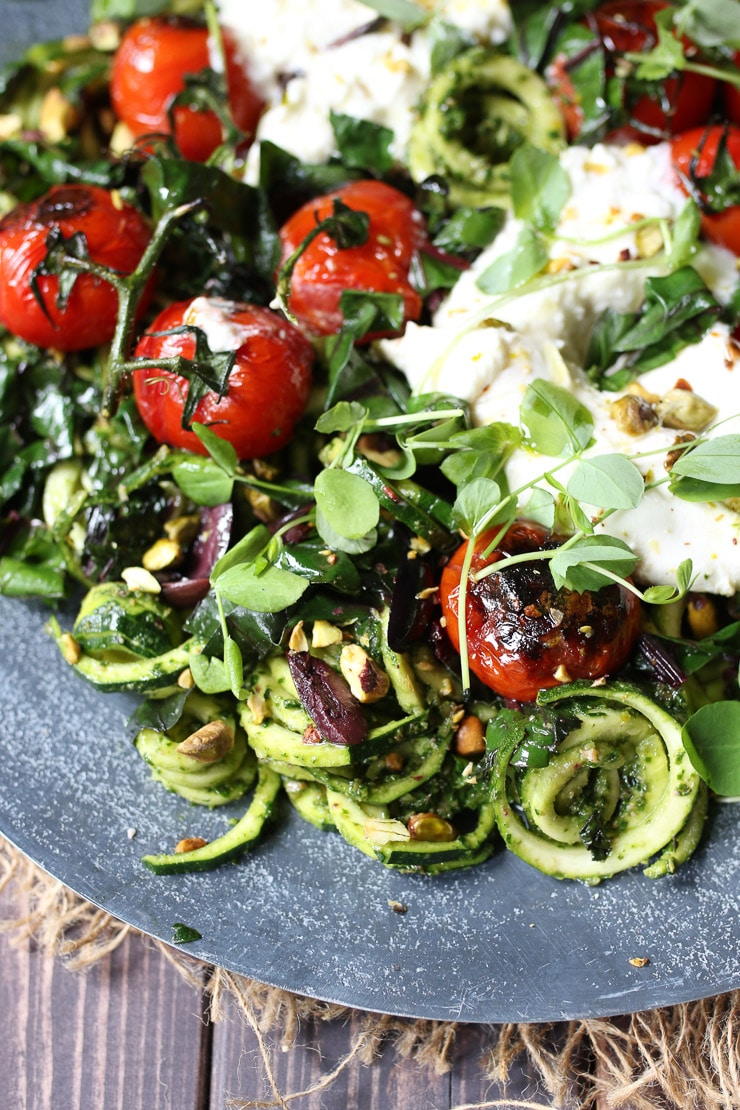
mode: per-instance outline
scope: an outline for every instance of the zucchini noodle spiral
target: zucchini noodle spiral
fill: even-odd
[[[499,745],[494,758],[493,787],[497,826],[508,848],[531,865],[553,876],[595,883],[639,864],[648,865],[644,873],[653,878],[671,871],[690,854],[699,839],[706,811],[706,792],[682,745],[680,723],[636,688],[622,682],[598,687],[585,682],[542,692],[539,704],[566,709],[555,732],[562,735],[545,766],[522,766],[522,733],[512,729]]]
[[[508,161],[516,149],[527,142],[544,150],[556,152],[564,145],[565,133],[562,117],[553,103],[542,79],[515,58],[476,47],[459,56],[433,79],[420,110],[419,117],[412,131],[409,148],[409,168],[414,179],[418,182],[431,175],[441,175],[447,180],[452,204],[510,206]]]

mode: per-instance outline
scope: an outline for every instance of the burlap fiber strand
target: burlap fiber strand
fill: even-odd
[[[454,1108],[468,1110],[498,1107],[546,1110],[566,1104],[573,1110],[614,1107],[624,1110],[652,1110],[679,1106],[684,1110],[740,1110],[740,990],[720,997],[612,1019],[576,1021],[560,1025],[508,1024],[487,1027],[491,1038],[480,1065],[485,1076],[503,1083],[514,1060],[524,1055],[539,1075],[553,1103],[493,1100]],[[81,971],[109,955],[133,929],[77,895],[37,867],[0,836],[0,890],[9,888],[20,910],[17,918],[0,922],[0,930],[12,933],[19,943],[32,942],[46,954],[60,958],[68,969]],[[232,1100],[235,1110],[257,1107],[285,1107],[319,1088],[283,1096],[275,1083],[270,1052],[291,1046],[303,1021],[345,1019],[351,1012],[347,1008],[297,996],[196,961],[160,942],[152,941],[195,989],[207,995],[211,1020],[222,1020],[225,997],[229,996],[258,1039],[273,1098],[258,1103]],[[370,1067],[381,1051],[393,1051],[441,1074],[454,1066],[457,1023],[404,1019],[375,1014],[364,1014],[350,1052],[320,1084],[324,1089],[355,1059]]]

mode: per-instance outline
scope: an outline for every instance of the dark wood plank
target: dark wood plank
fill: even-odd
[[[207,1078],[211,1031],[202,1020],[200,991],[193,989],[152,944],[137,936],[129,936],[113,954],[84,972],[70,972],[26,942],[16,946],[8,935],[0,933],[0,1103],[7,1110],[146,1110],[207,1110]],[[15,916],[19,906],[0,893],[0,920]]]
[[[381,1105],[398,1110],[447,1110],[451,1107],[498,1100],[502,1107],[526,1100],[548,1107],[556,1105],[545,1092],[534,1071],[515,1062],[505,1087],[486,1077],[482,1062],[486,1048],[491,1042],[492,1030],[482,1026],[460,1025],[451,1053],[452,1072],[440,1076],[412,1059],[402,1059],[388,1044],[371,1068],[354,1059],[331,1084],[300,1100],[301,1110],[360,1110]],[[312,1089],[323,1082],[349,1053],[362,1026],[359,1015],[348,1021],[308,1021],[301,1027],[297,1042],[289,1052],[280,1051],[279,1037],[267,1036],[265,1040],[277,1090],[281,1095]],[[217,1024],[214,1038],[211,1096],[212,1110],[227,1105],[227,1099],[249,1101],[275,1098],[257,1036],[241,1018],[233,1002],[225,1002],[226,1021]]]

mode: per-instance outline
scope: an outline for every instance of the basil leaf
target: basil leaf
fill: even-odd
[[[641,373],[670,361],[685,347],[699,342],[720,315],[721,308],[693,266],[684,266],[663,277],[650,277],[645,282],[645,299],[639,313],[620,314],[608,309],[597,323],[592,333],[586,358],[588,376],[601,390],[621,390]]]
[[[698,248],[698,243],[701,230],[701,213],[698,205],[695,200],[689,198],[673,225],[671,243],[666,252],[672,271],[688,264]]]
[[[431,44],[431,75],[435,75],[465,50],[475,45],[475,41],[458,26],[443,19],[438,16],[434,16],[429,23],[428,32],[428,38]]]
[[[502,294],[522,286],[540,273],[550,259],[547,248],[537,233],[527,225],[523,225],[514,248],[495,259],[477,278],[476,285],[483,293],[493,295]]]
[[[434,234],[433,243],[439,249],[454,255],[461,255],[467,258],[478,254],[495,240],[503,225],[505,218],[505,210],[497,207],[478,208],[463,206],[456,210]]]
[[[378,175],[383,175],[391,169],[394,163],[391,147],[394,137],[393,130],[374,122],[331,111],[330,120],[341,159],[346,166],[359,169],[371,170]]]
[[[91,22],[95,23],[104,20],[121,20],[127,22],[138,18],[157,15],[166,11],[181,15],[196,14],[203,10],[204,0],[92,0],[90,10]]]
[[[696,479],[685,477],[674,478],[672,474],[669,488],[672,494],[682,500],[694,503],[701,503],[726,500],[740,497],[740,483],[732,484],[725,484],[714,482],[707,482]]]
[[[528,387],[520,408],[520,419],[529,432],[530,444],[540,454],[554,457],[581,451],[589,444],[593,431],[593,418],[590,412],[564,388],[548,381],[537,379]]]
[[[721,796],[730,797],[740,796],[740,701],[720,701],[702,707],[688,719],[682,731],[684,745],[694,768],[714,792]]]
[[[238,465],[238,457],[236,451],[231,443],[221,438],[218,434],[208,427],[197,422],[193,422],[192,429],[206,448],[214,461],[230,478],[235,475]]]
[[[567,483],[567,492],[579,501],[604,509],[626,510],[636,508],[641,502],[644,492],[644,479],[635,465],[622,454],[610,454],[580,460]]]
[[[579,22],[568,22],[560,33],[555,38],[548,53],[555,77],[560,77],[566,108],[571,108],[580,122],[579,141],[589,145],[603,136],[613,113],[609,95],[606,71],[606,54],[591,28]],[[560,59],[569,59],[567,70],[559,71]],[[552,9],[555,22],[562,22],[562,16],[558,21],[558,9]],[[621,96],[616,102],[621,109]]]
[[[695,321],[697,326],[695,338],[685,343],[698,341],[719,312],[719,305],[696,270],[688,265],[664,277],[649,277],[645,282],[646,297],[636,322],[620,339],[618,349],[623,352],[639,351],[660,343],[670,331],[675,331],[688,321]],[[705,319],[704,313],[711,312],[711,318]]]
[[[512,203],[514,215],[544,233],[550,233],[555,230],[563,207],[571,192],[570,178],[555,154],[542,150],[525,143],[515,151],[510,161]]]

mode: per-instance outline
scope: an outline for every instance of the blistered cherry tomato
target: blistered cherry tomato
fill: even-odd
[[[268,308],[214,299],[201,298],[172,304],[160,313],[136,346],[135,357],[149,360],[179,355],[192,359],[197,344],[193,333],[154,335],[184,326],[197,326],[206,332],[212,350],[236,350],[236,359],[223,397],[210,390],[197,405],[193,419],[208,426],[233,445],[240,459],[265,456],[285,446],[292,438],[294,427],[304,410],[311,387],[313,352],[310,344],[296,328]],[[207,453],[195,433],[182,427],[183,407],[190,385],[186,378],[166,369],[139,369],[132,376],[137,408],[147,428],[158,442],[200,453]]]
[[[629,81],[627,81],[627,110],[632,122],[611,133],[609,139],[627,141],[635,138],[643,143],[656,143],[662,136],[673,135],[706,122],[710,114],[716,90],[716,80],[705,75],[686,72],[663,81],[659,92],[639,95],[632,101],[629,97]],[[588,24],[595,32],[605,52],[607,77],[613,76],[622,57],[628,53],[646,53],[656,45],[658,39],[655,14],[672,6],[664,0],[610,0],[595,9],[588,18]],[[567,58],[558,55],[550,68],[549,79],[564,116],[570,140],[577,139],[583,123],[583,116]],[[696,49],[685,37],[682,41],[685,54]]]
[[[685,189],[689,186],[701,193],[701,179],[707,177],[713,169],[721,137],[725,135],[727,150],[736,167],[740,168],[740,127],[715,125],[707,128],[696,128],[673,139],[671,144],[673,165],[677,168],[679,184]],[[731,205],[723,211],[712,213],[707,212],[702,215],[702,232],[707,239],[740,255],[740,205]]]
[[[555,587],[546,561],[525,562],[475,582],[471,575],[508,554],[535,552],[557,544],[539,524],[518,521],[510,528],[502,542],[487,559],[482,554],[497,532],[492,530],[477,539],[467,591],[466,634],[470,668],[483,683],[502,696],[519,701],[533,701],[540,690],[574,679],[595,679],[619,669],[628,658],[639,630],[639,602],[631,592],[616,584],[594,592],[580,593]],[[440,597],[447,635],[459,652],[458,619],[459,583],[467,542],[457,550],[441,574]]]
[[[114,111],[137,138],[145,134],[171,132],[168,110],[175,96],[185,88],[185,75],[197,73],[211,65],[207,29],[183,19],[161,17],[140,19],[125,32],[113,61],[110,92]],[[245,62],[231,33],[224,29],[223,34],[230,108],[235,123],[251,140],[263,105],[249,78]],[[175,139],[184,158],[204,162],[222,141],[221,125],[215,113],[179,105],[174,111]]]
[[[304,204],[280,229],[283,262],[291,255],[320,221],[331,215],[335,197],[354,210],[367,212],[370,220],[368,239],[362,246],[340,248],[328,234],[319,234],[300,257],[292,273],[289,307],[301,324],[316,334],[332,334],[340,328],[343,320],[339,305],[342,292],[347,289],[396,294],[403,296],[405,320],[417,320],[421,313],[422,300],[409,281],[409,272],[414,256],[426,239],[423,218],[410,199],[393,187],[374,180],[361,180]],[[366,339],[377,338],[375,333]]]
[[[47,238],[57,230],[67,239],[80,232],[84,235],[91,261],[126,274],[135,270],[150,239],[150,227],[138,211],[101,188],[75,184],[54,187],[35,201],[18,206],[0,221],[0,320],[14,334],[36,345],[67,351],[78,350],[108,342],[113,336],[118,310],[118,296],[113,286],[95,275],[82,274],[77,277],[64,310],[58,307],[59,282],[57,276],[38,276],[36,286],[44,307],[39,302],[32,286],[33,273],[47,255]]]

